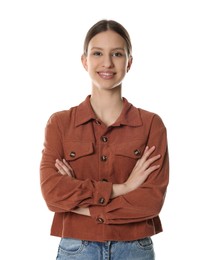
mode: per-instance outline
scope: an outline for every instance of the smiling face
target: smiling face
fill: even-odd
[[[109,90],[121,85],[122,81],[130,67],[132,62],[132,59],[128,52],[127,46],[125,40],[117,33],[111,30],[109,30],[97,34],[89,41],[87,53],[82,56],[82,62],[84,67],[88,72],[92,80],[92,86],[100,89],[104,89]]]

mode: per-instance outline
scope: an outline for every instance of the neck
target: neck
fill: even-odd
[[[90,99],[92,107],[95,113],[100,120],[108,126],[112,124],[116,121],[120,114],[122,110],[123,106],[123,102],[121,94],[121,87],[118,87],[114,89],[109,91],[110,90],[98,90],[97,88],[93,88],[92,90],[91,99]]]

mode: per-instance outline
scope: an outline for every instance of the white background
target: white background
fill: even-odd
[[[39,166],[43,144],[44,128],[47,120],[52,113],[79,104],[90,92],[90,81],[80,62],[84,37],[89,27],[102,18],[118,20],[127,28],[132,38],[134,62],[132,68],[123,84],[123,95],[134,105],[157,113],[161,116],[168,130],[168,137],[170,157],[170,183],[164,207],[160,215],[162,220],[164,232],[153,237],[157,260],[214,259],[213,244],[214,221],[213,204],[213,153],[214,141],[213,110],[214,64],[214,9],[210,0],[126,1],[112,0],[104,1],[92,0],[64,1],[46,0],[28,1],[21,0],[17,1],[3,0],[0,4],[0,154],[1,162],[0,217],[1,259],[52,260],[56,255],[59,239],[49,235],[53,214],[47,208],[40,192],[39,175]]]

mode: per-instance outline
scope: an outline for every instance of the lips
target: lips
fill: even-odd
[[[98,72],[99,76],[104,79],[112,79],[114,77],[115,73],[111,72],[105,72],[107,71],[103,72]]]

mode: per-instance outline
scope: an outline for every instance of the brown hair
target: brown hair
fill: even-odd
[[[105,20],[101,20],[94,24],[89,30],[86,35],[84,43],[84,55],[87,55],[88,47],[90,41],[93,37],[99,33],[104,32],[108,30],[111,30],[119,34],[125,41],[127,46],[128,53],[131,57],[132,51],[132,46],[129,34],[125,28],[119,23],[113,20],[107,20],[103,19]]]

